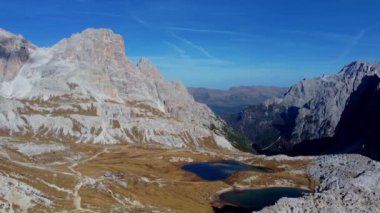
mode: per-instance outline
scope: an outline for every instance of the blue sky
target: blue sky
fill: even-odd
[[[126,50],[129,58],[136,61],[142,56],[147,57],[157,66],[166,78],[182,80],[187,86],[218,88],[226,88],[239,85],[266,85],[289,86],[304,78],[309,78],[338,72],[345,64],[355,60],[380,61],[380,1],[374,0],[225,0],[28,0],[13,0],[1,2],[0,28],[21,34],[39,46],[50,46],[65,37],[89,27],[100,28],[109,28],[123,36],[126,42]]]

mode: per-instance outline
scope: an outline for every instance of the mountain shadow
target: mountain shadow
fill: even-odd
[[[295,127],[299,109],[298,107],[292,107],[286,108],[282,106],[272,105],[266,106],[262,104],[250,106],[238,114],[231,114],[224,117],[224,118],[235,130],[244,134],[251,141],[251,145],[253,149],[262,154],[273,154],[282,153],[289,149],[287,141],[292,137],[292,133]]]

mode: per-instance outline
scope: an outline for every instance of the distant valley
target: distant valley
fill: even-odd
[[[242,86],[238,87],[233,87],[227,90],[223,90],[203,88],[188,88],[189,93],[193,96],[195,100],[201,103],[207,104],[214,112],[220,115],[231,113],[235,113],[239,112],[246,107],[250,105],[254,105],[263,103],[270,98],[277,97],[281,97],[289,89],[284,87],[260,86]]]

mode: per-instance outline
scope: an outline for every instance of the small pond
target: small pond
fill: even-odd
[[[240,163],[236,161],[230,160],[222,160],[224,161],[205,162],[188,164],[181,167],[183,170],[194,173],[201,178],[208,181],[222,181],[226,179],[230,176],[235,172],[242,171],[253,171],[267,173],[272,172],[272,170],[268,168],[262,167],[252,166]]]
[[[281,198],[286,197],[291,198],[302,197],[305,193],[309,193],[310,191],[304,189],[287,187],[269,187],[271,188],[240,190],[228,191],[219,195],[219,200],[226,204],[222,209],[215,209],[215,212],[247,212],[258,211],[262,209],[267,206],[273,205]]]

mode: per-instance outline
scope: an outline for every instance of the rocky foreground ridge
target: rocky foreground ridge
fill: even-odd
[[[359,153],[375,158],[380,158],[380,134],[380,126],[378,122],[380,117],[380,92],[379,63],[354,62],[344,67],[337,75],[325,76],[312,79],[304,80],[293,86],[289,90],[282,98],[273,99],[262,105],[257,105],[249,107],[238,114],[230,116],[227,120],[236,130],[243,132],[251,139],[255,148],[264,153],[285,153],[297,155],[310,154],[347,153]]]
[[[60,41],[52,47],[40,48],[32,44],[19,35],[15,35],[4,30],[0,30],[0,136],[7,137],[31,138],[41,140],[70,141],[75,142],[113,144],[122,143],[147,143],[175,147],[221,148],[232,149],[231,145],[218,130],[223,129],[224,123],[213,114],[206,105],[197,103],[187,91],[183,84],[177,81],[168,81],[164,79],[154,65],[144,58],[139,61],[137,65],[127,58],[125,54],[124,43],[122,37],[106,29],[88,29]]]
[[[276,204],[261,211],[262,212],[325,212],[380,212],[380,163],[359,155],[333,155],[329,156],[321,156],[315,159],[315,162],[309,167],[308,172],[312,178],[320,182],[320,186],[316,190],[316,192],[305,196],[301,198],[284,198],[279,200]]]

